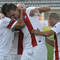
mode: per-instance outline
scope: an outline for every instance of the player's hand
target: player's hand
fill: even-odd
[[[41,30],[36,29],[38,30],[34,30],[34,28],[31,33],[34,34],[39,35],[40,31]]]

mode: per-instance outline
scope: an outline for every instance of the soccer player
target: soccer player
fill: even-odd
[[[0,60],[10,60],[9,57],[10,57],[10,53],[12,45],[12,41],[14,40],[14,29],[19,26],[19,27],[23,27],[24,26],[23,19],[22,21],[23,18],[19,20],[17,22],[15,19],[11,19],[7,17],[2,16],[0,20]],[[21,15],[20,19],[22,17]],[[23,11],[23,10],[22,9],[22,11]],[[22,15],[23,15],[23,14],[22,13]]]
[[[54,34],[55,44],[54,42],[55,51],[54,56],[54,60],[60,60],[60,27],[59,29],[60,25],[60,20],[58,14],[54,13],[51,13],[49,17],[49,25],[52,26],[51,30],[43,32],[41,32],[38,30],[32,30],[32,33],[38,35],[45,36],[47,36],[45,37],[50,36]]]

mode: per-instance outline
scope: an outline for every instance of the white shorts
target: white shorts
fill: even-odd
[[[21,56],[19,55],[11,55],[7,56],[0,56],[0,60],[20,60]]]
[[[24,49],[21,59],[22,60],[47,60],[47,49],[45,45],[39,45],[35,47],[34,47],[27,49],[29,48],[25,49]]]
[[[21,60],[33,60],[33,55],[32,48],[26,48],[26,50],[25,48],[21,57]]]
[[[20,60],[21,59],[21,55],[11,55],[9,58],[9,60]]]
[[[10,56],[1,56],[0,54],[0,60],[10,60]]]
[[[33,55],[34,53],[33,58],[35,60],[47,60],[47,49],[45,45],[37,45],[37,46],[33,48]]]

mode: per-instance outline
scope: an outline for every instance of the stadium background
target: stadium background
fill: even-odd
[[[44,13],[44,11],[41,15],[40,13],[40,16],[38,16],[41,23],[42,22],[43,31],[49,30],[51,27],[46,26],[49,24],[47,22],[49,14],[53,12],[55,13],[55,12],[59,14],[60,17],[60,0],[0,0],[0,12],[1,10],[1,6],[5,3],[11,3],[18,4],[20,2],[24,3],[26,6],[27,7],[31,6],[29,7],[33,6],[38,7],[47,6],[51,8],[51,11]],[[48,60],[53,60],[53,47],[46,43],[48,51]],[[48,38],[52,39],[50,40],[53,40],[53,36],[52,36]]]

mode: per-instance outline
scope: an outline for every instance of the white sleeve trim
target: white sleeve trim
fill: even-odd
[[[11,29],[16,25],[17,21],[15,21],[15,22],[11,27]]]
[[[58,31],[57,33],[56,29],[52,28],[50,29],[55,32],[57,35]]]

